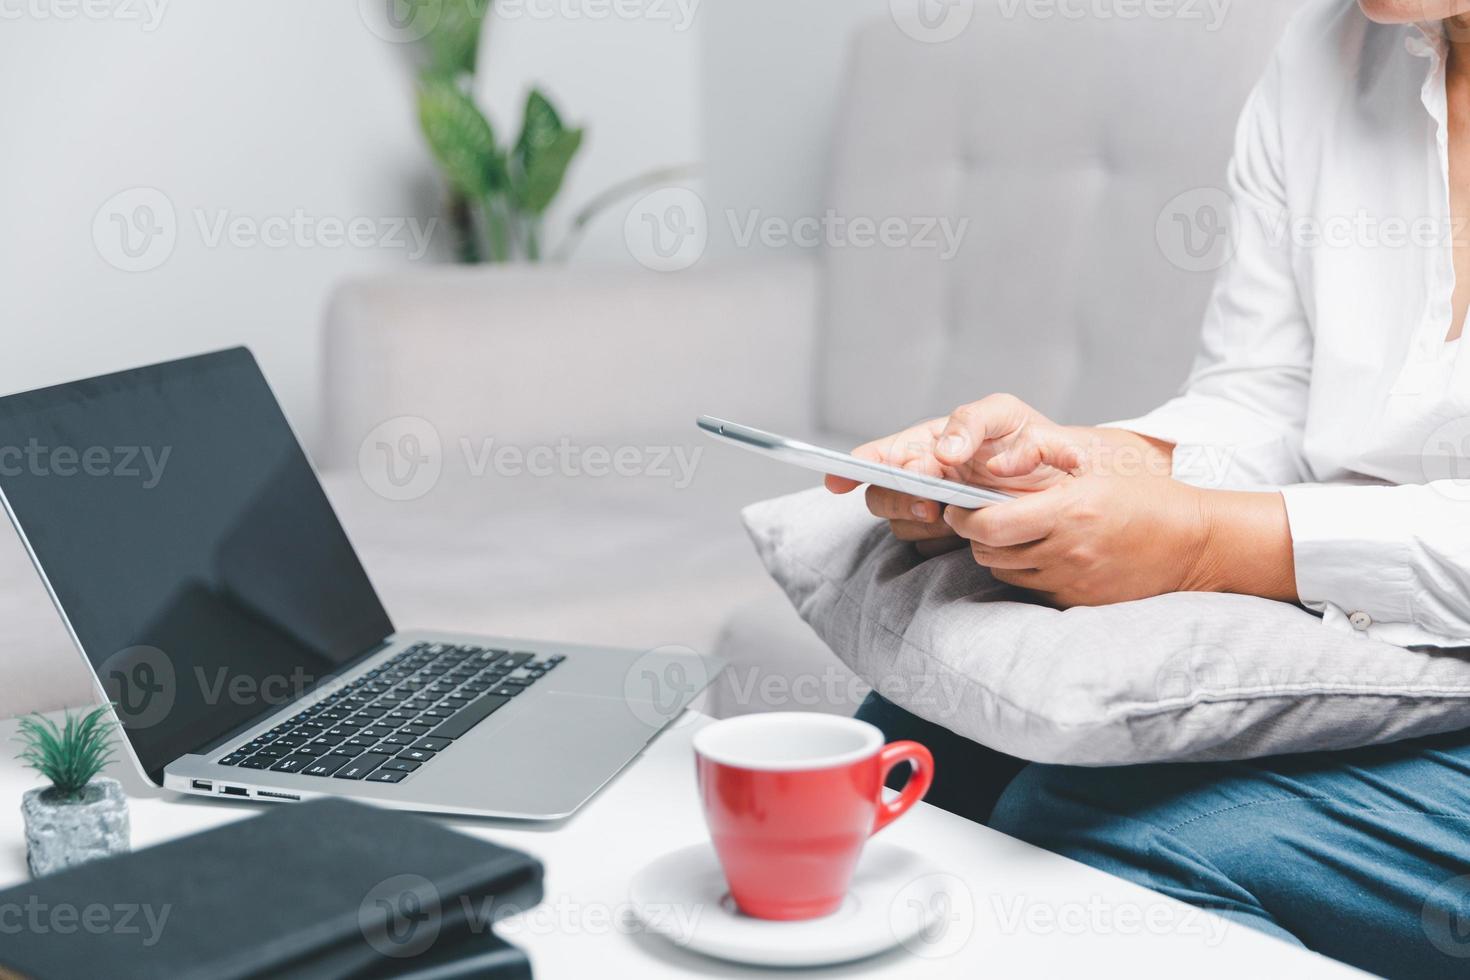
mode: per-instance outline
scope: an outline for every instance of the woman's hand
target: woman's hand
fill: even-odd
[[[1065,473],[1043,463],[1043,448],[1059,445],[1065,430],[1014,396],[995,395],[959,408],[946,417],[934,419],[894,435],[865,444],[852,452],[855,456],[929,476],[1016,493],[1037,491],[1063,478]],[[930,500],[870,485],[865,499],[872,514],[888,520],[896,537],[913,543],[928,556],[964,545],[942,518],[942,506]],[[848,493],[861,485],[854,481],[829,475],[825,484],[833,493]]]
[[[1172,448],[1123,430],[1062,427],[1014,396],[997,394],[959,408],[945,418],[931,420],[887,438],[871,442],[854,450],[854,455],[926,475],[1018,494],[1038,493],[1068,478],[1085,457],[1115,473],[1170,473]],[[942,519],[942,506],[923,498],[870,486],[865,500],[872,514],[888,520],[895,537],[915,544],[926,557],[963,546],[963,542]],[[849,493],[861,484],[829,475],[825,483],[833,493]]]
[[[944,520],[970,544],[975,560],[1002,581],[1040,594],[1059,607],[1106,605],[1175,592],[1233,592],[1296,601],[1293,554],[1284,501],[1277,493],[1232,493],[1202,490],[1159,475],[1123,476],[1093,472],[1085,461],[1074,478],[1017,500],[978,511],[947,507]]]

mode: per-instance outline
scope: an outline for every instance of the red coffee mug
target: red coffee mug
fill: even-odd
[[[707,822],[734,901],[744,914],[769,920],[799,920],[829,915],[841,906],[865,842],[921,800],[933,781],[933,758],[925,746],[907,741],[884,745],[881,731],[864,721],[820,714],[777,713],[745,716],[711,724],[694,735],[698,779]],[[883,786],[890,771],[904,761],[914,768],[898,799],[884,801]]]

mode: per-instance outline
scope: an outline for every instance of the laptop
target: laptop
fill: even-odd
[[[248,349],[238,348],[0,398],[0,496],[104,698],[114,705],[129,757],[152,783],[187,794],[284,802],[336,795],[401,809],[522,819],[558,819],[572,814],[678,716],[719,671],[715,659],[680,650],[639,651],[440,632],[400,631],[394,627],[258,365]]]

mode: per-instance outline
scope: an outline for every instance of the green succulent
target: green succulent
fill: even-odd
[[[112,742],[113,724],[107,717],[111,711],[110,705],[102,705],[77,718],[67,711],[62,725],[37,714],[21,719],[19,738],[25,745],[18,758],[50,781],[57,796],[64,800],[74,801],[82,797],[88,785],[112,759],[114,751]]]

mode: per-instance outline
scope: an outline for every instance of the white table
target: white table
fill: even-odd
[[[922,804],[882,835],[884,839],[933,856],[964,884],[947,929],[931,944],[921,940],[866,961],[800,974],[804,976],[1127,977],[1189,976],[1192,980],[1291,975],[1296,978],[1355,975],[1341,965]],[[690,736],[710,719],[690,713],[655,741],[640,758],[573,819],[548,826],[484,820],[447,820],[461,831],[530,852],[546,863],[546,899],[536,910],[500,925],[500,934],[529,952],[538,978],[750,976],[760,971],[694,955],[640,929],[630,913],[625,890],[632,874],[660,854],[707,839],[695,789]],[[130,796],[134,848],[142,848],[258,813],[264,804],[204,801],[154,789],[127,767],[115,765],[110,773],[122,780]],[[14,751],[0,750],[0,818],[0,888],[23,882],[27,876],[19,796],[39,780],[12,758]],[[0,745],[13,750],[16,722],[0,721]]]

